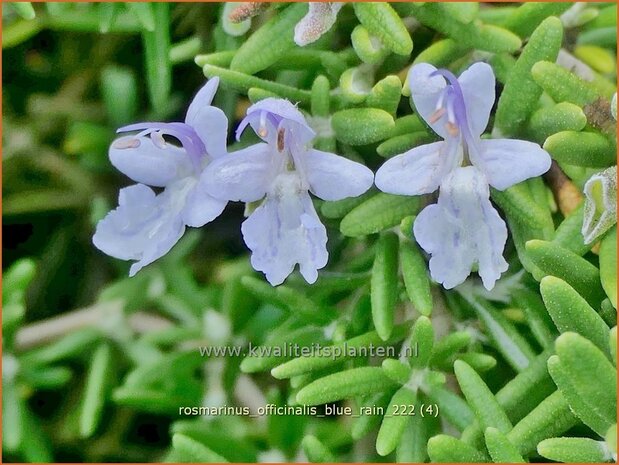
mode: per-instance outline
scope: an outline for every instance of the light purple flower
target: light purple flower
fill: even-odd
[[[449,71],[423,63],[411,67],[408,77],[413,104],[418,113],[443,140],[414,148],[387,161],[376,173],[376,186],[384,192],[403,195],[418,195],[430,193],[440,188],[439,203],[426,207],[416,218],[414,229],[416,240],[431,255],[430,270],[432,277],[446,288],[452,288],[463,282],[477,265],[485,288],[491,289],[501,273],[507,270],[507,264],[502,256],[507,234],[506,226],[489,201],[489,186],[503,190],[525,180],[545,173],[550,167],[551,157],[537,144],[528,141],[505,139],[480,139],[486,127],[495,98],[495,78],[491,67],[484,63],[475,63],[457,78]]]
[[[117,132],[140,131],[137,135],[119,137],[110,145],[109,156],[113,166],[139,184],[119,190],[119,207],[110,212],[98,224],[93,240],[95,246],[110,256],[125,260],[137,260],[130,268],[130,276],[135,275],[139,270],[167,253],[183,235],[186,226],[199,227],[211,221],[221,214],[227,202],[209,195],[200,180],[206,165],[226,153],[227,118],[220,109],[213,107],[211,103],[218,86],[218,78],[213,78],[198,92],[188,109],[184,123],[165,123],[151,122],[134,124],[121,128]],[[164,136],[175,139],[181,146],[176,145],[164,140]],[[164,188],[158,195],[149,186]]]
[[[376,186],[384,192],[405,195],[418,195],[434,192],[449,172],[465,163],[474,165],[484,174],[489,184],[498,190],[502,190],[527,179],[543,174],[550,168],[551,157],[537,144],[528,141],[505,139],[480,139],[488,123],[491,109],[495,99],[495,78],[491,67],[484,63],[475,63],[457,78],[449,71],[436,68],[430,64],[422,63],[411,67],[408,77],[413,103],[418,113],[444,141],[419,146],[388,160],[376,173]]]
[[[252,252],[251,263],[256,270],[264,272],[268,281],[274,285],[281,284],[299,263],[301,275],[310,283],[316,282],[319,270],[325,266],[328,259],[326,230],[319,218],[312,203],[309,192],[325,200],[337,200],[361,195],[371,187],[374,173],[365,166],[334,154],[312,149],[311,142],[315,135],[300,112],[288,100],[268,98],[251,106],[237,130],[237,139],[249,124],[264,142],[256,144],[217,160],[205,170],[204,184],[208,193],[223,200],[252,202],[264,199],[263,203],[242,223],[242,231],[245,242]]]
[[[507,237],[506,225],[490,202],[488,184],[483,174],[475,166],[459,167],[448,174],[441,185],[438,202],[425,208],[416,218],[413,229],[415,238],[422,248],[432,256],[429,263],[430,272],[433,278],[447,289],[451,289],[465,281],[475,264],[485,288],[489,290],[493,288],[495,282],[509,266],[502,256]]]

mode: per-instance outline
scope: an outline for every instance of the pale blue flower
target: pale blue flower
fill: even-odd
[[[288,100],[268,98],[251,106],[237,131],[237,139],[249,124],[264,142],[256,144],[218,159],[207,168],[203,181],[206,189],[213,196],[224,200],[250,202],[265,199],[241,226],[245,242],[252,252],[251,263],[256,270],[264,272],[268,281],[274,285],[282,283],[298,263],[302,275],[310,284],[316,281],[319,269],[325,266],[328,259],[326,230],[315,210],[309,192],[325,200],[337,200],[361,195],[371,187],[374,173],[365,166],[334,154],[312,149],[311,142],[315,135],[300,112]]]
[[[429,264],[430,272],[434,280],[442,284],[446,289],[450,289],[464,282],[475,265],[486,289],[492,289],[495,282],[509,266],[502,256],[507,237],[507,229],[505,223],[489,201],[489,187],[483,173],[474,166],[456,168],[446,176],[441,185],[437,204],[430,205],[420,212],[415,221],[413,230],[416,241],[431,257]]]
[[[440,187],[439,204],[428,206],[418,215],[414,226],[415,236],[420,245],[431,255],[430,268],[432,277],[446,288],[452,288],[463,282],[477,265],[485,287],[490,290],[501,273],[507,270],[507,264],[502,256],[507,234],[506,226],[489,201],[489,185],[501,191],[530,178],[543,174],[551,167],[550,155],[537,144],[528,141],[505,139],[480,139],[486,127],[495,98],[495,78],[491,67],[484,63],[475,63],[457,78],[451,72],[423,63],[411,67],[408,77],[413,104],[418,113],[443,140],[414,148],[387,161],[376,173],[376,186],[384,192],[403,195],[418,195],[432,193]]]
[[[484,174],[489,184],[498,190],[502,190],[527,179],[543,174],[549,169],[551,162],[550,156],[537,144],[529,141],[505,139],[481,139],[480,135],[485,131],[495,98],[495,78],[491,67],[484,63],[475,63],[457,78],[449,71],[436,68],[430,64],[422,63],[411,67],[408,77],[413,103],[418,113],[443,140],[414,148],[387,161],[376,173],[376,186],[384,192],[405,195],[418,195],[434,192],[449,172],[465,163],[474,165]]]
[[[139,123],[120,128],[117,132],[140,131],[137,135],[119,137],[110,145],[109,156],[113,166],[139,184],[119,190],[119,207],[110,212],[98,224],[93,240],[95,246],[110,256],[125,260],[137,260],[130,268],[130,276],[135,275],[139,270],[167,253],[183,235],[186,226],[199,227],[211,221],[221,214],[227,202],[213,197],[206,192],[200,179],[205,167],[212,161],[226,153],[227,118],[220,109],[213,107],[211,103],[218,86],[218,78],[213,78],[199,91],[189,107],[184,123]],[[173,138],[181,145],[176,145],[164,140],[164,135]],[[149,186],[164,188],[158,195]]]

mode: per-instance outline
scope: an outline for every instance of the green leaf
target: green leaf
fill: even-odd
[[[417,356],[411,358],[410,363],[413,368],[421,369],[427,367],[429,361],[431,356],[434,343],[434,330],[430,319],[422,315],[416,321],[412,329],[409,343],[410,347],[417,347]]]
[[[31,258],[22,258],[14,262],[3,274],[3,287],[2,300],[3,306],[9,303],[23,302],[26,290],[34,277],[36,272],[36,263]]]
[[[488,51],[497,53],[502,52],[514,52],[520,48],[521,40],[513,33],[503,28],[491,25],[477,24],[473,22],[465,24],[445,14],[442,5],[438,3],[426,3],[422,5],[412,3],[408,4],[412,15],[423,24],[439,32],[452,39],[464,47]]]
[[[395,450],[403,434],[410,415],[412,415],[411,410],[416,408],[416,395],[409,387],[403,386],[393,395],[388,409],[383,419],[376,441],[376,450],[380,456],[385,456]],[[416,416],[420,412],[414,412]]]
[[[181,433],[177,433],[172,436],[172,446],[176,455],[175,456],[178,461],[182,463],[227,463],[227,460],[223,457],[217,454],[207,447],[199,442]]]
[[[617,365],[617,326],[616,326],[611,329],[609,336],[609,343],[611,351],[611,354],[614,364]]]
[[[49,390],[59,389],[67,384],[72,379],[72,372],[69,368],[61,366],[53,366],[45,367],[41,366],[30,369],[26,367],[20,372],[20,376],[25,383],[34,389]]]
[[[592,244],[585,244],[582,232],[583,220],[584,203],[581,203],[578,208],[572,211],[558,226],[552,242],[581,256],[591,249]]]
[[[338,111],[332,115],[332,127],[335,132],[336,138],[342,142],[352,145],[365,145],[383,140],[389,136],[395,125],[393,117],[386,111],[376,108],[357,108]]]
[[[540,344],[545,348],[552,347],[558,334],[542,300],[537,293],[524,288],[514,290],[514,302],[518,304],[523,310],[527,322],[530,327],[533,334]]]
[[[460,463],[480,463],[488,461],[483,453],[469,445],[451,436],[440,434],[429,439],[427,447],[431,462]]]
[[[26,406],[19,392],[19,386],[15,383],[15,379],[7,379],[6,373],[3,373],[2,386],[2,431],[3,429],[2,440],[3,450],[14,453],[18,451],[24,442],[25,436],[28,432],[24,430],[24,422],[23,418],[26,413]],[[7,370],[6,354],[3,358],[3,369]]]
[[[617,308],[617,228],[615,227],[605,235],[601,242],[599,253],[600,271],[600,277],[602,285],[608,297],[615,308]]]
[[[154,112],[159,115],[165,115],[168,107],[168,102],[172,84],[172,68],[169,55],[170,47],[170,34],[169,30],[170,24],[169,5],[165,3],[152,3],[155,25],[153,31],[143,31],[144,54],[145,58],[147,87],[151,104]]]
[[[401,463],[421,463],[425,462],[427,455],[427,450],[426,446],[427,440],[427,429],[424,418],[419,415],[415,415],[408,419],[401,439],[396,450],[396,462]]]
[[[257,298],[298,316],[305,321],[309,323],[326,323],[332,319],[330,315],[325,313],[316,303],[301,292],[285,285],[274,287],[262,280],[251,276],[243,276],[241,279],[241,285]]]
[[[390,400],[395,389],[389,390],[390,391],[376,393],[368,396],[361,403],[359,407],[359,412],[372,412],[357,416],[352,426],[351,435],[354,440],[360,440],[372,431],[375,431],[380,425],[383,415],[378,413],[384,411],[388,408]]]
[[[424,130],[420,131],[417,131],[392,137],[379,144],[376,150],[379,155],[386,158],[401,154],[415,147],[435,141],[436,137]]]
[[[457,355],[457,359],[462,361],[466,363],[472,367],[475,371],[479,372],[483,372],[488,371],[495,367],[497,363],[496,359],[493,356],[481,353],[473,352],[469,352]]]
[[[592,103],[600,96],[590,83],[583,80],[568,70],[550,61],[539,61],[532,66],[531,70],[531,74],[536,83],[556,102],[569,102],[582,107],[587,104]]]
[[[372,89],[372,84],[374,81],[374,68],[368,65],[360,65],[360,66],[349,68],[342,73],[340,77],[339,86],[341,93],[344,98],[345,102],[352,104],[359,104],[364,102],[369,95]]]
[[[378,37],[370,34],[366,27],[360,24],[353,29],[351,36],[352,45],[357,55],[364,63],[373,64],[379,63],[389,52],[389,51]]]
[[[294,28],[307,12],[307,5],[303,3],[295,3],[281,10],[250,36],[239,48],[230,65],[230,70],[246,74],[254,74],[267,68],[279,60],[287,52],[295,47],[294,36]]]
[[[127,2],[126,4],[128,7],[135,15],[145,30],[151,32],[155,31],[156,26],[155,21],[155,14],[153,8],[153,4],[146,2]]]
[[[586,127],[587,119],[582,109],[577,105],[567,102],[561,102],[555,105],[540,108],[532,114],[528,124],[528,131],[535,141],[542,143],[550,136],[562,131],[580,131]]]
[[[537,447],[537,450],[540,455],[555,462],[574,463],[598,463],[612,461],[613,459],[612,455],[604,442],[586,438],[579,438],[563,437],[561,438],[551,438],[540,442]]]
[[[76,358],[81,356],[95,344],[102,336],[100,332],[93,328],[86,328],[71,333],[56,341],[38,349],[28,352],[21,357],[21,361],[24,365],[37,366],[54,363],[65,359]]]
[[[459,351],[467,347],[470,343],[472,338],[470,333],[463,331],[456,331],[450,333],[435,343],[430,360],[430,365],[433,366],[441,362],[447,362],[451,365],[450,359]]]
[[[275,378],[280,379],[290,378],[313,371],[321,370],[342,362],[351,358],[356,349],[359,349],[358,353],[363,354],[361,349],[366,348],[372,345],[382,347],[403,340],[410,328],[408,324],[395,326],[390,340],[384,342],[375,331],[372,331],[332,345],[322,347],[321,351],[315,355],[307,357],[300,357],[284,363],[272,369],[271,373]]]
[[[497,429],[492,427],[487,427],[484,432],[487,450],[495,463],[527,463],[520,454],[518,450],[505,436],[502,432]]]
[[[534,358],[535,354],[529,344],[512,324],[499,312],[487,304],[483,304],[471,297],[467,297],[467,301],[473,308],[485,327],[496,347],[503,356],[514,369],[518,371],[525,369]]]
[[[545,439],[561,435],[578,423],[578,418],[572,413],[566,400],[560,392],[555,392],[545,399],[526,416],[521,420],[514,427],[506,436],[508,440],[518,448],[519,453],[525,455],[535,450],[538,443]]]
[[[36,14],[31,2],[21,2],[12,2],[8,3],[21,17],[27,20],[31,20],[35,18]]]
[[[343,219],[340,225],[340,230],[345,236],[356,237],[363,236],[379,232],[397,225],[406,217],[412,215],[416,214],[419,209],[419,197],[413,197],[388,194],[380,192],[362,203],[350,211]]]
[[[426,263],[417,245],[410,240],[402,239],[400,243],[399,253],[403,279],[408,297],[415,307],[422,315],[428,316],[432,313],[433,304],[430,285],[430,281]]]
[[[565,333],[558,338],[556,342],[557,355],[573,387],[595,412],[607,420],[610,426],[616,422],[617,401],[616,397],[617,385],[616,370],[604,354],[588,340],[575,333]]]
[[[491,187],[491,198],[509,217],[518,222],[529,229],[540,229],[546,226],[552,227],[552,220],[547,205],[543,206],[534,200],[528,187],[525,183],[520,183],[503,191],[499,191]]]
[[[606,137],[598,133],[594,132],[563,131],[552,135],[546,139],[543,148],[549,152],[552,157],[560,163],[586,167],[601,168],[609,166],[616,162],[616,150]]]
[[[360,367],[332,374],[314,381],[303,388],[296,394],[296,399],[299,404],[308,405],[318,405],[350,398],[359,395],[365,395],[389,389],[395,384],[384,373],[382,369],[377,367]]]
[[[413,64],[424,63],[430,63],[437,67],[446,67],[458,58],[464,56],[468,50],[467,46],[456,40],[449,38],[445,39],[439,40],[431,44],[419,53],[413,62]],[[405,81],[405,83],[403,94],[410,97],[410,90],[408,85]]]
[[[378,2],[368,2],[364,3],[353,3],[355,13],[361,24],[367,29],[369,33],[379,38],[384,45],[395,53],[401,55],[410,55],[413,48],[413,43],[410,35],[401,19],[392,7],[388,3]]]
[[[87,438],[93,435],[97,428],[101,420],[104,405],[107,400],[109,391],[112,366],[112,356],[110,346],[106,344],[101,344],[93,354],[86,381],[80,414],[80,437]]]
[[[560,332],[575,332],[587,338],[604,351],[608,353],[608,344],[609,328],[599,315],[574,288],[564,281],[554,276],[547,276],[540,282],[540,291],[549,314]]]
[[[548,363],[548,370],[558,388],[569,404],[571,410],[582,422],[600,435],[604,434],[610,425],[608,421],[597,412],[588,399],[582,397],[575,387],[567,372],[565,367],[561,362],[558,356],[554,355],[549,358]]]
[[[479,422],[483,429],[490,427],[496,428],[500,431],[504,433],[508,432],[512,426],[507,416],[487,386],[475,371],[468,364],[458,359],[454,364],[454,370],[461,389]]]
[[[432,386],[427,392],[427,397],[439,406],[440,415],[445,417],[447,421],[460,431],[462,431],[468,426],[472,424],[475,420],[475,416],[467,402],[458,395],[448,389],[438,386]]]
[[[135,120],[138,102],[137,92],[138,93],[136,77],[130,68],[109,65],[102,70],[101,75],[101,91],[108,118],[114,126],[120,126]]]
[[[377,195],[375,191],[371,190],[357,197],[350,197],[336,201],[325,201],[320,206],[320,210],[323,216],[330,219],[341,218],[346,215],[356,207],[375,195]]]
[[[555,61],[561,46],[563,31],[562,22],[555,17],[548,17],[534,31],[507,78],[504,89],[499,99],[496,113],[495,122],[504,134],[509,135],[518,134],[522,129],[526,120],[535,108],[542,93],[542,89],[536,84],[531,75],[531,67],[537,62],[542,60]]]
[[[310,326],[305,326],[288,332],[284,335],[275,339],[269,338],[267,342],[269,347],[260,347],[256,348],[258,355],[249,355],[244,358],[240,365],[240,369],[245,373],[253,373],[268,370],[288,360],[292,359],[294,355],[289,348],[294,344],[302,350],[303,347],[311,347],[312,344],[322,342],[323,338],[323,329]]]
[[[410,379],[412,372],[412,370],[410,366],[403,362],[392,358],[388,358],[382,361],[381,366],[387,376],[395,382],[402,385],[406,384]]]
[[[234,89],[247,92],[251,87],[259,88],[295,102],[299,102],[303,105],[309,105],[311,100],[311,92],[264,79],[259,78],[251,75],[209,64],[203,65],[203,73],[208,78],[218,76],[224,85]]]
[[[479,3],[475,2],[465,2],[451,3],[442,3],[441,5],[446,14],[451,17],[456,19],[458,21],[466,24],[472,22],[476,17],[479,10]]]
[[[572,3],[555,2],[532,2],[523,4],[514,10],[506,19],[502,25],[506,28],[517,34],[523,38],[529,36],[538,26],[544,20],[551,16],[558,16],[572,6]]]
[[[335,457],[327,447],[318,439],[312,435],[308,435],[303,438],[301,445],[302,448],[309,461],[313,463],[331,463],[336,461]]]
[[[330,114],[330,84],[328,78],[322,75],[318,75],[315,79],[312,85],[311,96],[311,112],[314,117],[328,118]]]
[[[103,2],[99,5],[98,17],[99,15],[99,32],[106,33],[110,31],[116,18],[117,17],[120,5],[116,3],[107,3]]]
[[[394,116],[396,112],[401,99],[402,84],[399,78],[394,75],[389,75],[377,82],[372,89],[365,102],[368,107],[376,108],[384,110]]]
[[[545,277],[550,275],[564,280],[586,299],[593,307],[598,308],[605,295],[600,282],[600,277],[598,268],[583,258],[551,242],[536,240],[526,242],[526,252],[535,265],[539,267]],[[536,275],[536,279],[542,279]]]
[[[393,329],[395,308],[397,300],[398,274],[398,238],[396,233],[388,232],[380,236],[376,249],[376,255],[372,269],[371,284],[371,298],[372,316],[375,328],[380,337],[384,340],[389,339]]]

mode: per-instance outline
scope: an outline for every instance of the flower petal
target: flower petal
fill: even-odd
[[[303,157],[296,157],[302,165],[296,164],[304,173],[308,182],[312,193],[324,200],[338,200],[349,197],[356,197],[364,193],[372,186],[374,178],[373,172],[362,164],[355,162],[344,157],[314,149],[303,153]]]
[[[300,271],[308,283],[315,282],[318,275],[317,270],[325,266],[328,259],[326,229],[319,220],[308,193],[300,190],[301,181],[296,173],[286,173],[278,177],[274,191],[279,195],[270,195],[262,205],[256,209],[242,225],[242,231],[245,242],[252,252],[251,263],[256,270],[264,272],[268,281],[273,285],[281,284],[292,271],[297,262],[300,266]]]
[[[408,74],[408,81],[414,106],[417,112],[436,133],[444,139],[449,137],[446,127],[447,119],[447,114],[430,123],[430,121],[437,108],[437,104],[441,95],[447,84],[445,78],[439,75],[434,76],[430,76],[437,68],[432,65],[425,63],[419,63],[411,67]]]
[[[432,278],[447,289],[451,289],[465,281],[475,261],[474,251],[467,247],[462,245],[459,240],[461,227],[457,222],[453,222],[447,213],[437,204],[426,206],[416,217],[414,225],[414,236],[421,247],[428,253],[432,255],[429,263],[429,267]]]
[[[456,138],[451,138],[446,141],[436,142],[416,147],[402,154],[394,156],[384,163],[377,171],[375,182],[377,187],[384,192],[401,195],[419,195],[434,192],[439,186],[443,178],[451,171],[462,163],[462,149]]]
[[[130,268],[130,276],[134,275],[143,267],[166,254],[180,238],[184,232],[184,226],[178,211],[175,207],[178,203],[178,199],[173,195],[165,195],[165,192],[157,196],[149,187],[140,184],[121,189],[119,196],[119,206],[98,223],[93,240],[94,245],[105,253],[116,258],[127,260],[139,260]]]
[[[505,139],[485,139],[477,142],[476,149],[470,148],[470,157],[473,164],[484,173],[490,185],[499,190],[503,190],[524,180],[544,174],[550,168],[551,159],[548,153],[537,144],[529,141]]]
[[[201,188],[215,198],[223,200],[250,202],[258,200],[264,197],[269,187],[274,171],[272,164],[274,160],[269,144],[259,143],[217,159],[209,164],[202,174],[200,180]],[[285,159],[281,157],[281,162]]]
[[[424,250],[433,256],[430,261],[430,271],[433,278],[448,290],[462,283],[470,273],[474,265],[478,263],[478,272],[487,290],[493,289],[495,282],[509,266],[502,256],[507,237],[507,229],[504,222],[489,201],[489,189],[483,174],[474,167],[458,168],[446,178],[441,187],[438,203],[425,208],[417,217],[414,224],[414,234],[417,241]]]
[[[203,187],[198,183],[187,195],[185,207],[182,212],[183,221],[187,226],[196,227],[201,227],[217,218],[223,211],[228,202],[214,198],[204,191]]]
[[[237,128],[236,134],[237,141],[248,124],[251,125],[254,130],[263,140],[272,144],[277,142],[277,132],[280,126],[287,130],[286,137],[296,139],[301,143],[306,143],[315,137],[315,132],[308,124],[303,115],[290,101],[279,98],[266,98],[250,106],[247,111],[247,115],[241,122]]]
[[[185,121],[189,126],[195,127],[194,123],[199,118],[199,114],[202,109],[211,105],[219,84],[219,77],[213,77],[207,81],[205,85],[198,91],[188,108],[186,115]]]
[[[155,145],[150,137],[123,136],[115,140],[111,145],[109,151],[109,157],[112,164],[120,171],[136,182],[159,187],[163,187],[176,180],[189,175],[193,171],[191,160],[183,149],[164,142],[162,147]]]
[[[206,106],[197,110],[192,126],[202,141],[206,149],[207,154],[212,159],[218,158],[227,153],[227,141],[228,121],[226,115],[221,109],[211,106]]]
[[[487,126],[491,110],[495,100],[495,77],[492,68],[488,64],[481,62],[477,62],[472,65],[459,76],[458,79],[462,92],[467,112],[467,118],[472,135],[476,137],[482,134]]]

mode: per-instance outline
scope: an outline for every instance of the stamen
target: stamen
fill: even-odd
[[[445,125],[446,128],[449,134],[453,137],[457,136],[459,134],[459,130],[458,126],[450,121],[448,121]]]
[[[445,108],[439,107],[429,118],[428,123],[432,124],[436,123],[446,112]]]
[[[277,148],[279,152],[283,152],[284,148],[285,148],[284,144],[285,140],[284,135],[285,137],[285,129],[281,127],[278,131],[277,136]]]
[[[153,131],[150,135],[152,141],[155,146],[163,150],[166,146],[166,142],[162,134],[158,131]]]
[[[440,95],[436,105],[436,110],[443,108],[443,105],[446,92],[447,88],[443,90]]]
[[[126,138],[126,137],[117,140],[113,142],[112,147],[116,149],[123,149],[136,148],[140,146],[140,140],[135,138]]]
[[[258,135],[263,138],[267,136],[268,132],[266,122],[267,113],[263,111],[260,115],[260,122],[259,126]]]
[[[455,115],[453,106],[453,102],[450,100],[448,103],[447,107],[448,121],[451,123],[455,124],[457,123]]]
[[[446,104],[449,124],[446,126],[450,134],[454,133],[457,135],[461,129],[467,138],[469,129],[464,99],[461,87],[456,76],[448,70],[444,69],[437,69],[429,75],[432,76],[442,76],[448,81],[448,85],[445,89],[444,93],[448,93],[448,95],[441,94],[441,100],[444,96],[447,100]]]

